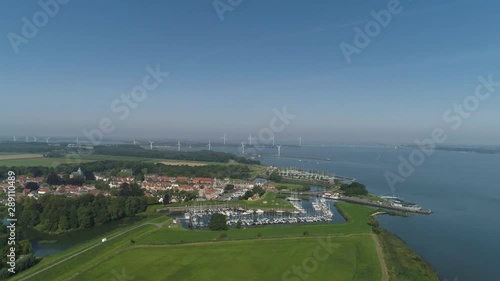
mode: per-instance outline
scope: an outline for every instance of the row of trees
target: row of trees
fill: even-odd
[[[125,196],[113,197],[95,196],[88,194],[75,197],[69,197],[57,195],[46,195],[42,196],[37,200],[33,198],[25,197],[19,200],[17,208],[20,217],[19,224],[23,227],[31,228],[38,227],[41,231],[52,232],[62,232],[74,229],[91,227],[95,225],[104,224],[128,216],[132,216],[137,213],[145,211],[147,207],[147,200],[145,197]]]
[[[184,166],[174,166],[135,161],[116,161],[106,160],[101,161],[73,164],[62,164],[56,167],[25,167],[21,166],[15,167],[0,167],[0,180],[6,178],[8,171],[12,170],[18,175],[27,175],[33,177],[50,177],[51,184],[64,183],[71,183],[77,185],[81,185],[81,179],[69,179],[69,174],[81,168],[84,173],[84,182],[92,182],[95,178],[93,173],[106,172],[113,176],[119,175],[123,169],[131,169],[133,176],[140,180],[144,179],[144,174],[152,173],[175,176],[223,178],[227,177],[239,179],[249,179],[251,171],[248,166],[242,165],[228,165]],[[65,175],[62,179],[57,177],[58,172]]]
[[[21,140],[18,142],[10,142],[0,143],[0,152],[9,152],[32,153],[44,153],[62,149],[60,147],[50,146],[46,143],[39,142],[37,143],[31,143],[21,142]]]
[[[254,186],[251,190],[246,191],[245,194],[239,199],[247,200],[251,197],[255,195],[255,194],[259,194],[259,196],[260,196],[264,195],[265,191],[262,187],[258,186]]]
[[[221,162],[226,163],[232,160],[246,164],[260,164],[259,161],[249,159],[228,153],[211,151],[206,150],[189,152],[185,151],[150,150],[144,149],[138,146],[124,145],[117,146],[98,146],[94,147],[94,153],[96,154],[120,156],[126,156],[150,158],[156,158],[176,160],[205,161],[203,162]]]
[[[194,190],[193,191],[189,191],[174,189],[169,189],[171,190],[161,191],[159,192],[160,196],[162,196],[163,200],[163,204],[165,205],[169,204],[172,199],[174,198],[178,198],[185,202],[191,201],[196,199],[198,195],[198,191]]]

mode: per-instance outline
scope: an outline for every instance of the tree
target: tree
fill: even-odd
[[[24,226],[28,228],[32,228],[40,223],[40,212],[36,210],[24,209],[21,213],[19,221],[20,225]]]
[[[18,242],[19,247],[20,255],[24,255],[28,254],[32,252],[32,248],[31,243],[27,240],[22,240]]]
[[[246,200],[254,195],[252,191],[248,190],[248,192],[247,190],[243,196],[243,199]]]
[[[85,181],[84,177],[76,176],[77,177],[70,178],[67,180],[67,184],[72,185],[82,186],[83,185]]]
[[[39,177],[43,175],[43,173],[40,167],[31,167],[29,173],[30,174],[34,177]]]
[[[365,186],[364,185],[357,182],[353,182],[350,184],[343,184],[340,189],[346,194],[344,195],[351,196],[364,195],[368,195],[368,192]]]
[[[282,179],[282,177],[277,170],[276,170],[272,172],[269,178],[271,180],[275,182],[280,182]]]
[[[62,215],[60,218],[59,223],[59,230],[64,231],[69,230],[70,228],[68,217],[66,215]]]
[[[227,230],[228,228],[226,222],[226,216],[220,213],[216,213],[211,216],[208,226],[210,230],[214,231]]]
[[[99,180],[100,181],[96,181],[94,185],[96,189],[103,190],[108,190],[110,189],[109,184],[106,183],[106,182]]]
[[[25,184],[25,188],[33,190],[37,190],[39,187],[38,183],[34,182],[28,182]]]
[[[225,192],[227,192],[232,190],[236,187],[232,184],[227,184],[224,189]]]
[[[163,197],[163,204],[165,205],[169,204],[172,197],[172,194],[171,190],[168,190]]]
[[[141,189],[137,183],[133,183],[129,184],[127,183],[123,183],[120,187],[118,193],[119,196],[143,196],[144,194],[143,190]]]
[[[252,190],[253,194],[257,194],[258,192],[259,196],[260,196],[264,195],[265,191],[264,188],[263,188],[260,186],[254,186]]]
[[[93,218],[92,210],[88,207],[79,207],[77,213],[78,221],[80,228],[87,228],[93,226],[94,221]]]
[[[82,174],[84,174],[84,177],[86,181],[94,181],[96,180],[95,176],[92,172],[88,171],[86,171]]]
[[[48,175],[47,178],[46,182],[50,185],[61,185],[61,179],[57,174],[53,173],[52,173]]]

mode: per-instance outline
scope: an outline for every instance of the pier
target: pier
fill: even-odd
[[[404,212],[408,212],[428,215],[432,214],[432,211],[428,209],[419,208],[415,208],[399,206],[395,206],[388,202],[383,202],[372,200],[353,197],[343,196],[339,196],[337,200],[353,203],[358,204],[372,206],[387,209],[400,211]]]

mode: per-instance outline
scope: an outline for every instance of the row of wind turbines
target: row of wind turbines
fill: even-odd
[[[276,147],[277,149],[278,156],[281,156],[281,149],[282,145],[276,145],[275,142],[275,136],[273,136],[269,139],[272,143],[272,147]],[[254,140],[256,140],[257,139],[250,134],[248,138],[248,145],[250,146],[254,145]],[[226,145],[227,141],[227,135],[225,132],[224,134],[221,138],[223,142],[223,145]],[[245,146],[246,148],[245,142],[241,142],[241,146],[242,154],[245,154]],[[154,148],[153,144],[156,142],[149,140],[148,141],[150,145],[150,150],[153,150]],[[180,139],[177,143],[177,151],[181,151],[181,144]],[[209,141],[207,145],[209,151],[213,150],[212,149],[211,141]],[[302,146],[302,137],[298,137],[299,146]],[[135,140],[137,139],[133,139],[133,144],[135,145],[139,145],[141,144]]]
[[[26,136],[25,137],[25,141],[26,143],[31,142],[38,142],[38,138],[36,136],[32,137],[32,139],[30,142],[30,137]],[[46,143],[49,143],[50,137],[46,137],[45,140]],[[17,137],[15,136],[13,136],[13,142],[17,142]]]
[[[25,137],[25,141],[26,143],[33,142],[39,142],[37,137],[35,136],[34,135],[30,141],[30,137],[26,136]],[[45,139],[44,137],[45,143],[49,143],[50,137],[46,137]],[[78,136],[75,141],[76,141],[76,144],[80,144],[80,141]],[[13,136],[13,142],[17,142],[17,137],[15,136]]]

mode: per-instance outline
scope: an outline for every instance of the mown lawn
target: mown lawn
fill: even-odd
[[[380,280],[381,274],[378,257],[369,235],[358,237],[331,238],[330,245],[325,237],[321,242],[314,238],[283,239],[275,240],[256,240],[233,242],[197,244],[191,244],[179,246],[132,247],[84,272],[72,280],[109,280],[116,278],[115,273],[124,274],[130,280],[166,280],[187,281],[195,280],[199,281],[212,280],[220,281],[249,280],[300,280],[298,276],[303,276],[310,280],[320,281],[325,280]],[[316,258],[315,254],[316,248],[319,255],[320,259]],[[298,267],[300,271],[294,271],[294,267]]]

